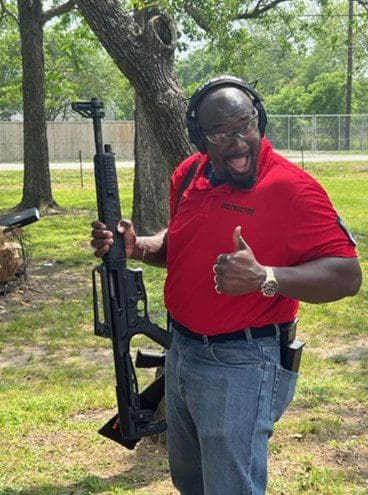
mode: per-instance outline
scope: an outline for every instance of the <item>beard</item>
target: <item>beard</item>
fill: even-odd
[[[257,166],[253,165],[250,171],[248,174],[233,174],[227,167],[224,171],[224,177],[227,183],[228,183],[233,187],[237,189],[250,189],[256,184],[257,178]]]
[[[226,180],[229,184],[235,188],[240,189],[251,189],[256,183],[257,178],[255,173],[253,176],[235,178],[232,175],[226,172],[225,175]]]

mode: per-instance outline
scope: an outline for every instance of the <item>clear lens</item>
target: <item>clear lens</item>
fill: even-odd
[[[250,138],[255,132],[258,127],[258,113],[256,109],[254,109],[253,115],[247,123],[241,128],[237,130],[227,131],[223,132],[209,133],[211,134],[204,133],[205,138],[210,142],[214,144],[228,144],[235,138],[246,140]]]

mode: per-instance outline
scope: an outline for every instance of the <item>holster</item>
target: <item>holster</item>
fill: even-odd
[[[296,318],[293,322],[288,325],[280,325],[280,344],[281,362],[281,366],[287,370],[295,372],[298,372],[300,365],[303,347],[304,347],[305,343],[296,339],[296,331],[298,320]]]

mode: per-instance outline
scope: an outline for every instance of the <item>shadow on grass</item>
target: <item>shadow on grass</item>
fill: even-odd
[[[0,495],[92,495],[111,490],[111,493],[119,493],[115,490],[122,490],[121,493],[130,493],[149,485],[154,482],[158,482],[168,480],[170,476],[166,461],[167,453],[160,447],[145,442],[137,447],[136,454],[132,460],[133,465],[125,471],[122,465],[122,473],[118,475],[104,477],[87,473],[83,476],[74,475],[76,480],[74,483],[66,484],[49,483],[45,482],[17,488],[9,487],[0,487]]]
[[[37,486],[33,486],[17,489],[5,487],[0,491],[1,495],[89,495],[98,494],[110,488],[112,488],[132,491],[148,485],[155,481],[162,481],[169,475],[155,476],[149,480],[140,482],[136,480],[142,475],[137,468],[133,468],[123,475],[113,476],[109,478],[103,478],[96,476],[88,475],[77,482],[69,485],[64,485],[44,484]],[[134,482],[128,479],[135,480]],[[118,493],[114,491],[113,493]]]

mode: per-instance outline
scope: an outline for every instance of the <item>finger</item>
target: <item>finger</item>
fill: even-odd
[[[92,228],[95,230],[103,230],[107,228],[106,225],[99,221],[93,221],[92,224]]]
[[[91,236],[95,239],[104,239],[111,238],[113,237],[113,233],[107,230],[97,229],[96,229],[91,232]]]
[[[100,248],[102,249],[97,250],[94,252],[94,256],[98,258],[102,258],[108,251],[108,249],[104,249]]]
[[[97,257],[95,258],[100,258],[109,251],[110,247],[110,245],[108,244],[101,244],[98,246],[92,246],[92,242],[91,245],[94,249],[95,247],[95,251],[93,254]]]
[[[236,251],[241,250],[248,249],[249,246],[247,244],[241,234],[241,226],[237,226],[234,231],[233,236],[233,240],[234,246]]]
[[[224,273],[226,269],[226,265],[225,263],[219,264],[215,264],[212,269],[215,274],[219,274],[220,275],[224,274]]]
[[[106,238],[104,239],[92,239],[90,243],[91,247],[96,248],[94,249],[99,249],[106,246],[111,246],[113,243],[113,239],[111,238],[106,239]]]
[[[220,254],[217,259],[217,264],[223,264],[229,261],[230,257],[230,255],[228,254]]]

